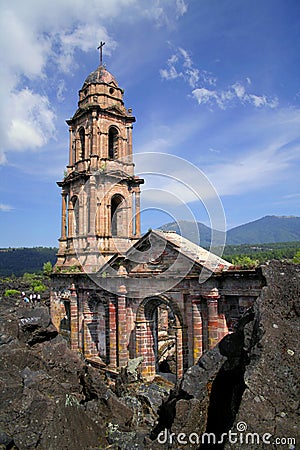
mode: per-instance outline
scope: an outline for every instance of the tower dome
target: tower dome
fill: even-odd
[[[118,86],[117,82],[115,78],[103,65],[99,65],[97,69],[89,74],[85,81],[83,85],[83,88],[87,87],[90,84],[109,84],[114,83],[115,86]]]

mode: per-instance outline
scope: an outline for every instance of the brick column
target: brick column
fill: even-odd
[[[141,374],[145,379],[149,380],[154,378],[156,372],[155,367],[155,357],[153,347],[153,338],[150,321],[146,320],[136,320],[136,357],[143,357],[143,360],[141,368]]]
[[[115,300],[111,298],[109,300],[109,362],[110,366],[115,367],[117,366],[117,336],[116,323],[117,325],[116,316],[116,311]]]
[[[78,351],[79,347],[78,322],[78,302],[77,293],[74,285],[73,283],[70,289],[69,289],[71,293],[70,296],[70,346],[72,350]]]
[[[218,306],[218,298],[220,297],[217,288],[214,288],[207,292],[202,296],[207,299],[208,319],[208,343],[209,349],[214,348],[219,341],[218,332],[219,325]]]
[[[97,340],[97,315],[92,312],[85,312],[84,315],[84,356],[87,357],[93,357],[98,356]]]
[[[198,300],[193,300],[192,303],[192,315],[193,337],[193,364],[196,364],[199,359],[202,355],[203,351],[202,336],[202,319],[200,309],[200,301]]]
[[[118,308],[117,313],[118,321],[118,366],[125,366],[128,361],[127,338],[127,334],[126,311],[126,287],[123,285],[119,287],[117,301],[118,299]]]
[[[224,336],[228,334],[229,332],[227,325],[226,318],[224,313],[220,313],[222,314],[219,314],[219,318],[218,335],[218,341],[222,340]]]
[[[182,335],[182,328],[183,327],[179,326],[175,328],[176,344],[176,376],[177,380],[183,376],[183,354]]]

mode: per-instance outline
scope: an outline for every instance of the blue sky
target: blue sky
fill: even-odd
[[[56,246],[60,231],[60,192],[55,182],[62,179],[68,155],[68,128],[64,121],[73,115],[77,107],[78,93],[87,75],[97,67],[99,58],[96,48],[100,40],[105,41],[104,61],[125,91],[126,107],[132,107],[137,120],[134,126],[134,152],[168,153],[194,164],[209,178],[223,204],[228,228],[271,214],[280,215],[300,215],[300,177],[300,2],[296,0],[152,0],[31,0],[2,0],[0,6],[1,95],[0,188],[0,247],[51,245]],[[144,214],[144,229],[170,219],[170,213],[158,214],[152,209]],[[196,200],[186,195],[185,200],[197,220],[207,222],[207,218]],[[188,185],[189,176],[183,163],[180,177]],[[157,208],[165,209],[162,198],[157,194]],[[163,187],[163,181],[157,177],[157,188]],[[144,206],[148,205],[146,183]]]

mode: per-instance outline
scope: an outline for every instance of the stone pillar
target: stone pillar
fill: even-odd
[[[71,200],[69,200],[68,209],[68,238],[72,238],[74,235],[74,211],[73,204]]]
[[[208,321],[208,345],[209,349],[214,348],[219,341],[218,336],[219,321],[218,310],[218,298],[220,297],[217,288],[214,288],[207,292],[202,296],[207,299]]]
[[[104,234],[102,233],[101,232],[101,219],[103,219],[103,217],[101,217],[101,204],[98,200],[97,202],[96,217],[96,235],[100,236]]]
[[[135,351],[134,332],[134,326],[135,328],[134,319],[134,315],[132,307],[129,303],[126,308],[127,328],[127,344],[129,355],[129,359],[135,358]]]
[[[128,126],[127,129],[128,131],[127,136],[128,142],[127,155],[131,155],[132,153],[132,132],[133,126]]]
[[[78,198],[79,203],[78,207],[79,209],[78,218],[79,216],[79,221],[78,232],[79,236],[83,236],[84,234],[84,207],[83,203],[84,201],[81,195],[79,199]]]
[[[115,300],[111,298],[109,300],[109,363],[111,367],[117,367],[117,336],[116,323],[117,325],[116,316],[116,311]]]
[[[61,240],[66,240],[67,234],[67,221],[66,223],[67,215],[67,193],[63,192],[62,193],[62,203],[61,222]]]
[[[84,128],[85,135],[84,133],[84,153],[81,148],[82,155],[82,159],[87,159],[88,155],[88,154],[90,151],[90,145],[91,137],[90,139],[91,134],[90,127],[87,129]],[[86,169],[85,163],[84,166]]]
[[[111,236],[111,204],[107,204],[106,211],[106,231],[105,235],[107,236]]]
[[[127,334],[126,311],[126,288],[123,284],[118,291],[118,308],[117,312],[118,322],[118,367],[125,366],[128,360],[127,339]]]
[[[89,232],[91,235],[95,235],[96,227],[96,206],[97,208],[96,199],[96,183],[95,178],[93,175],[90,177],[89,194],[89,203],[90,201],[89,210]]]
[[[73,157],[73,129],[70,125],[69,130],[69,166],[72,166],[74,164]]]
[[[86,194],[86,192],[85,191],[83,196],[82,194],[83,212],[83,234],[86,236],[88,233],[88,228],[89,210],[89,198]]]
[[[97,113],[98,112],[94,111],[92,113],[92,128],[91,132],[92,136],[91,155],[96,155],[97,153]]]
[[[78,162],[80,159],[80,139],[76,138],[75,141],[75,159],[74,163]]]
[[[138,237],[139,237],[141,232],[140,227],[141,229],[140,222],[140,191],[139,188],[136,192],[135,190],[135,236]]]
[[[72,350],[78,351],[79,347],[79,338],[78,329],[79,331],[78,324],[79,319],[78,314],[78,299],[76,290],[74,285],[73,283],[70,289],[69,289],[71,294],[70,295],[70,346]]]
[[[202,319],[200,309],[200,302],[199,300],[196,300],[192,301],[192,315],[193,337],[193,364],[196,364],[199,359],[202,355],[203,351],[202,334]]]

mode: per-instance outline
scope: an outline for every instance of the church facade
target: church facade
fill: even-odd
[[[112,74],[101,63],[98,68],[88,76],[79,92],[78,107],[73,117],[68,121],[70,138],[69,160],[64,179],[58,183],[62,196],[61,229],[57,259],[52,278],[51,313],[53,323],[69,342],[71,348],[80,353],[93,364],[106,370],[115,371],[127,364],[130,359],[139,358],[141,375],[146,379],[153,379],[157,373],[170,372],[179,377],[207,350],[214,347],[224,335],[233,330],[234,324],[246,308],[250,306],[260,293],[262,281],[259,271],[236,270],[227,262],[175,233],[152,230],[141,237],[140,210],[140,187],[145,181],[134,174],[132,131],[135,120],[130,109],[125,108],[122,90]]]

